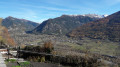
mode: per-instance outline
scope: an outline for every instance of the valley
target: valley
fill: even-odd
[[[68,66],[72,67],[77,66],[75,67],[84,66],[82,67],[86,66],[89,67],[89,65],[92,67],[101,66],[99,67],[106,66],[115,66],[115,67],[119,66],[120,62],[120,45],[119,38],[120,40],[119,33],[120,33],[119,28],[119,19],[120,12],[118,12],[106,17],[101,17],[88,14],[89,15],[63,15],[59,17],[53,19],[49,19],[45,21],[40,24],[28,20],[15,18],[10,16],[6,18],[1,20],[2,24],[1,22],[2,27],[0,28],[5,28],[6,33],[7,31],[8,38],[6,36],[6,39],[11,38],[7,41],[7,40],[4,42],[3,43],[1,39],[1,46],[5,45],[4,48],[8,49],[9,47],[11,51],[14,49],[17,55],[13,57],[15,58],[19,58],[19,57],[26,61],[22,63],[27,63],[37,66],[34,64],[39,64],[44,66],[44,63],[49,64],[47,65],[55,66],[60,64],[62,66]],[[12,62],[13,62],[13,58],[12,60],[7,59],[9,60],[5,60],[8,64],[6,65],[9,66],[9,64],[13,65],[13,63],[8,63],[9,61]],[[21,64],[16,64],[20,61],[15,60],[15,61],[15,65],[19,65]],[[1,36],[3,36],[4,38],[3,31]],[[7,56],[9,56],[9,54],[4,54]]]
[[[79,50],[83,51],[87,51],[87,50],[93,53],[98,53],[106,55],[116,56],[116,54],[117,52],[115,51],[120,51],[116,49],[120,46],[120,43],[118,42],[112,42],[109,40],[92,39],[88,38],[84,38],[81,40],[70,38],[66,36],[62,36],[48,35],[44,35],[46,34],[42,35],[28,34],[14,34],[12,35],[11,35],[19,45],[24,45],[22,44],[27,45],[42,45],[45,43],[43,42],[52,41],[54,44],[55,50],[58,50],[56,51],[60,50],[60,51],[62,50],[67,52],[72,51],[77,51],[77,49],[79,53]]]

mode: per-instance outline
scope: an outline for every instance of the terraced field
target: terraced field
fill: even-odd
[[[54,47],[56,51],[63,51],[61,52],[65,51],[63,52],[74,51],[72,50],[77,51],[81,50],[84,51],[88,51],[94,53],[109,55],[113,55],[114,57],[118,52],[119,54],[119,50],[118,48],[120,47],[120,43],[118,42],[113,42],[108,40],[104,40],[94,39],[84,38],[81,40],[80,40],[69,38],[65,36],[61,36],[47,35],[42,35],[26,34],[15,34],[13,35],[13,34],[11,35],[19,45],[25,44],[23,45],[43,45],[44,42],[48,41],[52,41],[54,43]]]

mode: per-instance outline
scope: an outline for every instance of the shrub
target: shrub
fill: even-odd
[[[97,65],[97,59],[96,58],[92,58],[88,56],[86,59],[86,57],[78,56],[74,55],[74,56],[72,55],[68,55],[64,57],[59,56],[50,58],[52,59],[50,60],[53,62],[55,62],[60,63],[64,65],[76,66],[87,67],[96,67]]]
[[[40,61],[41,60],[40,62],[45,62],[45,57],[43,57],[45,56],[41,57]]]
[[[44,49],[46,53],[51,53],[54,48],[53,47],[53,43],[50,41],[46,42],[44,44]]]

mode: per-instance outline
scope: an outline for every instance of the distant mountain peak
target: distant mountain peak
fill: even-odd
[[[61,16],[71,16],[72,17],[81,16],[83,16],[78,14],[68,15],[65,14]]]
[[[10,19],[15,20],[16,19],[27,22],[28,21],[29,21],[31,20],[22,19],[10,16],[9,16],[4,19]],[[32,22],[33,21],[31,21],[31,22]]]
[[[12,16],[8,16],[7,18],[14,18]]]
[[[38,23],[27,20],[23,19],[16,18],[11,16],[6,17],[4,20],[3,18],[2,25],[5,26],[7,28],[9,28],[7,29],[13,31],[14,30],[19,31],[17,30],[21,31],[25,31],[32,30],[39,25]]]
[[[108,16],[110,16],[106,14],[101,16],[103,17],[103,18]]]
[[[74,14],[68,15],[64,14],[63,16],[62,14],[62,17],[66,16],[73,17],[84,16],[94,18],[103,18],[109,16],[107,14],[103,15],[91,14],[84,14],[82,15],[78,14]]]
[[[107,14],[103,15],[93,14],[85,14],[82,16],[94,17],[99,18],[103,18],[109,16]]]

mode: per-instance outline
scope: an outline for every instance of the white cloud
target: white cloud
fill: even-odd
[[[40,19],[39,22],[40,23],[41,23],[46,20],[48,19],[46,18],[42,18],[44,19]]]
[[[20,4],[23,6],[27,7],[40,8],[50,10],[63,11],[69,11],[69,9],[58,8],[52,7],[40,6],[31,5],[25,4]]]

